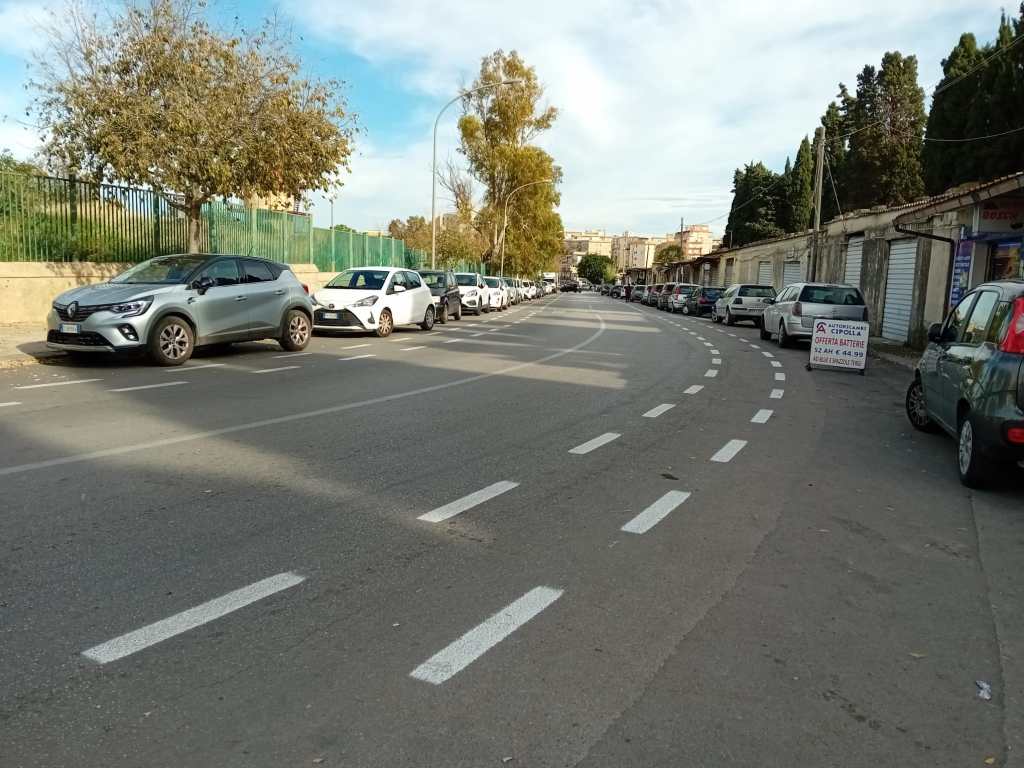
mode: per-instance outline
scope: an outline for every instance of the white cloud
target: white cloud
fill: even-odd
[[[755,1],[715,3],[704,0],[560,0],[522,0],[514,5],[468,0],[316,0],[293,7],[293,14],[315,34],[334,42],[342,40],[356,53],[377,64],[405,68],[409,91],[442,100],[474,77],[481,56],[497,48],[517,49],[536,69],[561,117],[541,142],[565,169],[561,212],[567,226],[666,232],[675,227],[681,214],[691,223],[713,218],[727,208],[733,168],[754,158],[778,165],[813,128],[840,80],[851,84],[864,64],[877,64],[887,49],[919,55],[922,85],[930,86],[940,77],[939,60],[949,51],[964,24],[975,24],[982,40],[993,37],[1002,0],[928,0],[794,1],[784,4]],[[351,204],[354,226],[369,226],[372,220],[425,211],[429,201],[429,120],[421,121],[425,142],[391,150],[387,159],[372,153],[357,164],[338,205]]]

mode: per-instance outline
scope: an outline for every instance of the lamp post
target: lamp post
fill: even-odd
[[[501,234],[500,276],[504,277],[505,236],[507,227],[508,211],[509,203],[514,194],[522,189],[539,184],[552,184],[555,182],[551,179],[544,179],[526,183],[519,186],[512,190],[506,197],[504,207],[503,224]]]
[[[437,131],[439,122],[444,112],[453,104],[469,95],[479,91],[504,85],[510,85],[524,83],[524,79],[512,79],[483,85],[460,93],[444,105],[439,112],[435,121],[433,131],[432,172],[431,219],[431,269],[436,268],[436,167]]]

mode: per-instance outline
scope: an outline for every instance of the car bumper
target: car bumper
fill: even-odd
[[[321,307],[314,307],[313,330],[344,331],[356,331],[375,330],[378,326],[378,314],[375,307],[353,307],[337,309],[329,309]]]
[[[760,318],[764,312],[764,307],[755,307],[735,305],[729,305],[727,309],[734,317],[741,318]]]
[[[151,319],[150,313],[135,317],[128,318],[106,311],[99,311],[80,321],[63,321],[52,307],[47,318],[47,347],[56,350],[83,352],[106,352],[132,351],[144,347]]]
[[[801,319],[786,319],[785,321],[787,334],[791,337],[802,338],[808,339],[812,337],[813,331],[811,326],[805,327]]]

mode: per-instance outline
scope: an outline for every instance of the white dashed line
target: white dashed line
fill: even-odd
[[[298,369],[302,366],[292,365],[290,366],[284,366],[275,368],[263,369],[258,369],[250,371],[250,373],[255,374],[264,374]]]
[[[109,389],[108,392],[127,392],[175,386],[189,384],[185,381],[173,381],[156,384]]]
[[[772,360],[774,361],[771,361],[771,366],[776,368],[780,368],[782,367],[782,363],[776,360]]]
[[[676,406],[673,404],[662,404],[641,415],[647,418],[656,418]]]
[[[719,355],[721,354],[719,350],[715,349],[711,349],[710,352],[713,355]]]
[[[760,409],[751,419],[751,423],[762,424],[766,424],[773,414],[773,410],[767,409]]]
[[[279,574],[226,594],[195,607],[93,647],[83,652],[84,656],[101,664],[110,663],[207,623],[302,582],[304,577],[292,572]]]
[[[363,354],[346,357],[338,358],[339,361],[352,361],[376,357],[376,354]]]
[[[193,365],[186,365],[163,369],[167,372],[172,373],[177,373],[224,367],[227,365],[223,363],[207,363],[209,364]]]
[[[761,354],[767,358],[774,358],[774,355],[770,352],[764,351],[763,350]]]
[[[27,390],[59,386],[96,382],[103,380],[100,378],[89,378],[91,379],[86,379],[62,381],[38,384],[16,386],[14,389],[19,390]]]
[[[774,375],[775,380],[778,381],[785,381],[786,379],[786,374],[782,372],[776,372]]]
[[[770,399],[782,399],[784,394],[784,389],[772,389],[770,395]]]
[[[713,343],[709,342],[703,342],[705,347],[712,347],[714,346]]]
[[[621,530],[628,533],[643,534],[652,528],[676,508],[690,497],[690,492],[673,490],[667,493],[623,526]]]
[[[410,673],[411,677],[435,685],[440,685],[448,680],[552,604],[563,595],[563,590],[541,586],[533,589],[437,653]]]
[[[312,352],[296,352],[294,353],[284,354],[272,356],[276,359],[282,359],[298,357],[309,356],[313,354]]]
[[[713,378],[717,376],[718,374],[718,370],[716,369],[710,369],[705,372],[705,377],[709,378]]]
[[[722,363],[722,358],[721,358],[715,357],[717,358],[712,358],[712,364],[715,365],[721,365]]]
[[[340,348],[344,350],[349,350],[363,348],[371,346],[368,342],[363,344],[358,344],[344,347]]]
[[[696,338],[700,341],[706,341],[705,337],[699,336],[699,334]]]
[[[21,405],[21,402],[13,401],[9,401],[11,402],[6,402],[0,403],[0,407],[8,407]]]
[[[413,351],[420,350],[425,348],[427,347],[420,345],[422,346],[416,346],[404,348],[401,348],[400,351]]]
[[[456,338],[452,339],[451,339],[444,342],[446,344],[456,343],[461,341],[461,339]]]
[[[517,487],[519,483],[508,481],[500,481],[420,516],[417,519],[427,522],[436,523],[446,520],[483,503]]]
[[[619,433],[611,433],[610,432],[601,435],[570,450],[569,453],[577,455],[583,455],[588,453],[613,441],[621,436]]]
[[[733,333],[728,333],[728,336],[733,338],[737,338],[737,335]]]
[[[760,349],[760,346],[752,343],[750,343],[750,347],[753,349]]]
[[[702,385],[692,385],[685,390],[684,389],[684,394],[691,395],[696,394],[703,390],[704,386]]]
[[[747,444],[747,441],[735,439],[731,440],[711,457],[711,462],[724,463],[730,462]]]

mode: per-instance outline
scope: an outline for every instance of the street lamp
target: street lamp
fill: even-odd
[[[437,127],[443,114],[452,104],[469,95],[479,91],[504,85],[520,84],[526,82],[524,79],[513,79],[483,85],[462,92],[444,105],[439,112],[435,121],[433,131],[432,174],[431,221],[431,269],[436,268],[436,174]]]
[[[504,277],[505,234],[507,229],[508,209],[509,203],[514,194],[520,190],[534,185],[543,184],[552,184],[555,182],[551,179],[544,179],[526,183],[514,189],[506,196],[504,207],[503,223],[501,235],[500,277]]]

